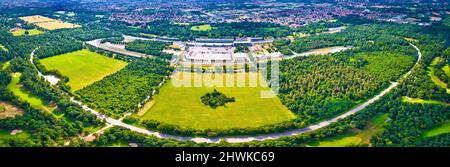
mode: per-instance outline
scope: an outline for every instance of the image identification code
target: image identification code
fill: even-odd
[[[180,162],[200,162],[203,164],[207,164],[209,160],[221,162],[271,162],[275,160],[275,153],[273,152],[221,152],[220,151],[218,155],[214,155],[199,153],[188,153],[184,151],[182,153],[176,154],[175,159],[175,161]]]

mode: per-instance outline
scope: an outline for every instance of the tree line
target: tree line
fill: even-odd
[[[95,109],[109,116],[115,117],[119,117],[128,112],[136,112],[139,108],[139,104],[145,99],[153,93],[151,92],[158,90],[158,85],[163,81],[165,77],[169,75],[173,69],[169,66],[168,62],[158,58],[145,58],[143,59],[138,59],[128,64],[125,68],[90,85],[82,89],[75,92],[75,94],[82,102]]]

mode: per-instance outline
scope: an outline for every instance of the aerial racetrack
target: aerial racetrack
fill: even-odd
[[[24,91],[30,88],[30,83],[21,81],[17,84],[19,75],[15,77],[14,85],[25,84],[23,89],[16,89],[16,97],[18,90],[33,95],[42,101],[42,105],[59,105],[55,112],[61,115],[58,119],[64,120],[67,114],[66,103],[71,102],[100,119],[106,121],[106,125],[91,125],[83,126],[82,138],[93,137],[101,138],[100,134],[114,126],[151,136],[167,139],[201,143],[217,143],[224,141],[231,143],[238,143],[267,140],[301,135],[331,126],[367,109],[397,88],[404,78],[407,78],[421,57],[420,52],[416,46],[422,47],[419,40],[405,40],[405,36],[382,31],[388,27],[369,24],[350,26],[340,32],[301,37],[296,37],[290,41],[286,39],[275,39],[279,44],[272,46],[271,50],[284,49],[294,54],[280,58],[279,64],[280,84],[278,95],[270,98],[260,98],[262,92],[271,90],[270,85],[264,84],[255,87],[247,86],[204,86],[218,78],[236,77],[240,75],[260,75],[245,70],[231,74],[205,71],[184,71],[187,76],[204,79],[200,87],[190,86],[185,87],[177,85],[177,69],[170,65],[172,60],[154,55],[162,54],[162,50],[169,49],[164,45],[151,47],[142,45],[141,49],[131,44],[140,44],[144,42],[127,43],[123,44],[119,41],[116,45],[124,45],[125,50],[133,48],[135,52],[142,52],[144,56],[120,60],[124,55],[91,45],[81,47],[88,50],[59,50],[53,54],[42,55],[45,50],[36,50],[38,54],[30,57],[37,59],[35,64],[45,74],[57,74],[63,78],[67,77],[68,81],[58,84],[54,88],[67,86],[71,89],[63,89],[70,98],[65,98],[60,101],[53,101],[35,91]],[[376,129],[372,131],[355,124],[360,131],[314,143],[309,143],[305,146],[349,145],[356,143],[369,143],[371,137],[378,134],[391,118],[384,114],[378,114],[375,120],[367,118]],[[212,107],[203,102],[203,97],[216,90],[222,95],[222,99],[208,98],[213,103],[229,98],[234,100]],[[437,100],[430,102],[408,94],[403,102],[414,104],[446,104]],[[46,37],[59,32],[47,32],[41,35],[25,37],[30,38]],[[17,68],[18,61],[14,60],[11,65],[5,66],[6,70]],[[66,120],[80,120],[88,122],[80,116]],[[3,51],[11,50],[11,46],[5,44]],[[145,42],[145,44],[152,46],[155,42]],[[49,49],[49,45],[43,45],[42,49]],[[146,54],[151,54],[152,58],[144,58]],[[23,98],[18,99],[24,102],[32,103]],[[447,131],[438,129],[439,134]],[[263,53],[270,49],[263,47]],[[445,72],[445,67],[438,67]],[[245,77],[245,82],[252,82]],[[231,84],[224,81],[223,85]]]
[[[184,141],[189,140],[196,142],[201,142],[214,143],[219,142],[223,140],[232,143],[250,142],[256,140],[262,141],[260,140],[276,139],[281,137],[292,136],[301,134],[313,131],[327,126],[341,119],[343,119],[365,109],[368,106],[378,100],[397,86],[399,84],[396,82],[392,82],[390,86],[385,89],[381,92],[376,95],[365,102],[350,110],[338,116],[328,120],[322,121],[318,123],[311,125],[307,127],[293,130],[284,131],[284,132],[262,135],[246,136],[247,135],[232,137],[189,137],[165,134],[152,131],[124,123],[122,121],[113,119],[102,115],[96,111],[84,105],[80,102],[75,100],[75,102],[82,106],[93,113],[106,120],[113,125],[124,127],[133,131],[141,133],[150,135],[154,135],[161,138],[171,138]],[[422,55],[419,49],[415,45],[410,45],[417,51],[418,57],[416,63],[413,65],[417,65],[420,61]],[[407,78],[411,74],[412,66],[410,70],[403,74],[401,74],[400,80]],[[381,124],[380,121],[376,121],[378,125]]]
[[[357,45],[353,49],[325,55],[301,56],[280,61],[280,91],[278,96],[267,99],[258,98],[262,90],[270,90],[267,85],[250,88],[246,87],[240,88],[235,85],[230,87],[205,87],[203,83],[201,88],[189,87],[175,87],[173,83],[176,75],[172,75],[172,79],[165,82],[159,77],[153,76],[155,71],[147,71],[150,80],[153,86],[157,86],[160,82],[164,83],[161,88],[154,88],[157,94],[151,94],[152,91],[141,92],[138,97],[128,104],[118,103],[138,92],[133,91],[149,89],[142,86],[136,86],[132,75],[142,75],[132,71],[145,64],[131,63],[128,67],[108,76],[97,77],[97,82],[89,84],[84,88],[75,92],[80,101],[75,101],[91,110],[111,116],[112,124],[126,127],[151,134],[153,130],[163,133],[188,136],[206,136],[210,137],[263,134],[274,134],[290,129],[304,129],[309,125],[329,119],[350,112],[356,112],[362,109],[360,104],[368,105],[393,88],[397,84],[388,84],[394,82],[410,69],[414,64],[416,50],[407,44],[403,45],[392,43],[397,51],[366,51]],[[236,98],[235,102],[213,109],[201,103],[200,97],[216,88],[228,96]],[[208,73],[188,73],[193,78],[203,77],[205,82],[215,82],[210,78],[204,76]],[[113,118],[120,118],[126,115],[124,122],[128,124],[115,122]],[[158,75],[170,76],[163,69]],[[122,83],[119,90],[111,83]],[[63,75],[68,75],[69,79],[76,75],[70,75],[66,72],[60,71]],[[155,95],[151,100],[146,101],[146,96]],[[133,106],[138,104],[145,106],[141,109]],[[94,71],[84,71],[83,74],[90,74]],[[63,56],[57,56],[46,59],[56,59]],[[50,67],[45,58],[43,64]],[[152,131],[148,131],[137,127],[144,127]],[[342,79],[347,81],[346,86],[342,83]],[[74,70],[75,73],[81,73],[81,70]],[[216,79],[222,76],[215,73]],[[306,89],[299,89],[304,84]],[[280,135],[288,135],[289,131]],[[103,62],[97,59],[97,63]],[[129,116],[133,112],[137,114]],[[126,96],[125,92],[131,93]],[[240,73],[231,75],[235,76]]]

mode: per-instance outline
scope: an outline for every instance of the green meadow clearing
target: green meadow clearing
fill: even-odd
[[[449,133],[450,133],[450,121],[448,122],[447,122],[438,126],[425,131],[422,136],[426,138],[429,137],[437,136],[442,134]]]
[[[450,77],[450,67],[447,63],[447,65],[443,67],[443,69],[446,74],[446,75]]]
[[[435,100],[426,100],[418,98],[412,98],[404,96],[402,98],[403,103],[404,102],[410,103],[423,104],[431,104],[446,105],[450,105],[443,102]]]
[[[14,135],[10,135],[10,131],[0,129],[0,147],[4,147],[9,145],[7,145],[8,140],[13,139],[25,139],[23,140],[30,138],[30,134],[26,132],[24,132]]]
[[[22,85],[19,84],[21,73],[16,73],[12,75],[12,79],[10,83],[8,84],[7,89],[9,90],[16,96],[21,100],[26,102],[30,104],[31,106],[32,107],[36,109],[45,111],[50,112],[54,109],[45,105],[43,101],[38,97],[30,94],[22,89]]]
[[[333,137],[327,138],[317,142],[311,143],[305,146],[312,147],[343,147],[363,145],[369,145],[371,137],[379,133],[383,130],[383,127],[389,115],[385,114],[379,114],[369,121],[364,129],[355,131],[351,131],[351,132]]]
[[[0,50],[7,51],[9,50],[4,46],[0,44]]]
[[[69,78],[68,86],[70,86],[72,92],[79,90],[88,85],[100,80],[106,76],[110,75],[123,68],[127,65],[127,63],[116,59],[107,57],[87,50],[82,50],[43,59],[40,62],[49,70],[58,70],[60,73]]]
[[[250,76],[258,77],[257,73],[219,74],[215,75],[185,72],[181,78],[203,78],[203,81],[199,82],[201,86],[194,87],[196,84],[189,83],[184,86],[179,85],[185,82],[177,80],[179,72],[173,75],[171,80],[162,87],[159,92],[150,103],[153,103],[150,108],[141,118],[145,119],[156,120],[170,124],[197,129],[221,129],[236,128],[255,127],[283,122],[295,118],[295,115],[286,108],[276,96],[268,98],[261,98],[261,91],[267,91],[268,94],[274,95],[273,91],[264,84],[254,86],[250,86]],[[228,103],[224,106],[214,109],[206,105],[201,102],[201,96],[215,89],[223,93],[227,96],[235,98],[235,102]],[[219,78],[235,77],[234,82],[224,79],[220,82]],[[218,85],[214,86],[214,83],[218,84],[233,83],[235,85],[222,86]],[[240,80],[248,84],[238,85],[237,78],[239,75]]]
[[[37,29],[30,29],[28,30],[23,29],[16,31],[12,32],[13,36],[20,36],[27,35],[25,34],[27,30],[28,32],[28,36],[33,36],[43,34],[44,32]]]
[[[447,90],[447,93],[450,93],[450,89],[448,87],[447,89],[447,84],[439,79],[434,73],[435,73],[435,67],[434,67],[436,63],[440,60],[440,57],[436,57],[432,62],[430,66],[428,67],[429,71],[429,73],[428,73],[431,78],[431,79],[434,83],[440,87],[441,87]],[[448,73],[448,66],[446,66],[447,68],[444,67],[444,70],[446,74],[450,73],[449,71]]]
[[[191,30],[196,31],[208,31],[212,30],[212,26],[210,25],[202,25],[200,26],[195,26],[191,27]]]
[[[2,67],[1,66],[2,70],[3,70],[7,69],[10,65],[10,62],[9,61],[1,65]]]

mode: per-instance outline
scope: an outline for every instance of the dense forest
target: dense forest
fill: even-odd
[[[164,59],[169,59],[169,60],[174,56],[171,54],[163,52],[163,50],[168,47],[171,43],[162,42],[158,41],[149,41],[137,40],[132,42],[126,43],[125,48],[128,50],[143,53],[150,55],[151,55]]]
[[[391,52],[363,52],[355,50],[339,53],[332,55],[316,56],[305,58],[298,58],[281,62],[280,67],[280,87],[279,96],[281,100],[290,110],[298,115],[298,120],[307,124],[330,117],[348,110],[354,107],[358,104],[373,96],[390,84],[389,82],[397,79],[412,67],[415,53],[410,51],[406,46],[402,49],[394,50]]]
[[[134,112],[138,109],[139,105],[147,96],[151,96],[152,92],[157,90],[159,84],[163,81],[166,76],[170,75],[173,69],[168,66],[168,62],[157,58],[153,58],[151,59],[142,59],[136,60],[127,65],[125,68],[113,74],[82,89],[75,92],[79,99],[86,104],[95,109],[110,116],[119,117],[128,112]]]
[[[297,39],[288,45],[293,51],[299,53],[314,49],[333,46],[346,46],[351,45],[357,47],[363,47],[367,45],[373,46],[373,45],[381,47],[389,47],[393,44],[397,44],[401,45],[407,43],[404,39],[406,36],[393,35],[392,32],[389,32],[390,29],[395,29],[395,25],[371,24],[364,25],[351,26],[339,33],[327,34],[315,35],[307,37],[297,37]]]

